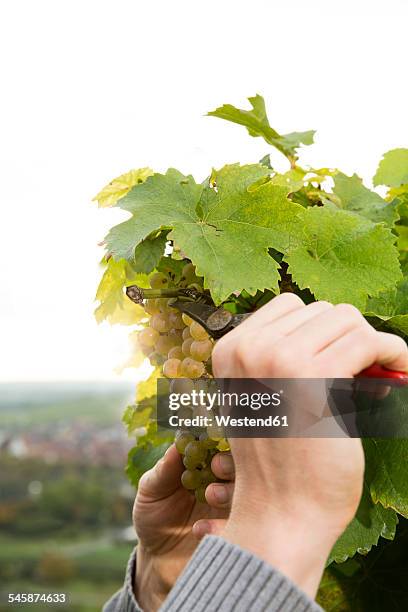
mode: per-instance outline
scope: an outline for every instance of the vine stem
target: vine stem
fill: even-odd
[[[144,300],[148,299],[165,298],[169,298],[186,297],[195,300],[202,296],[201,293],[193,289],[187,288],[163,288],[159,289],[143,288],[136,285],[133,285],[126,288],[126,295],[134,302],[138,304],[142,304]]]

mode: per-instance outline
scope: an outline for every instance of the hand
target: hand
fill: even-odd
[[[210,484],[205,492],[208,504],[197,503],[193,495],[181,486],[180,478],[184,469],[181,458],[173,444],[153,469],[145,473],[140,481],[133,511],[133,519],[138,538],[137,558],[135,584],[136,596],[142,608],[150,611],[158,609],[192,555],[198,543],[198,539],[207,533],[218,533],[224,528],[226,519],[229,513],[233,487],[234,468],[231,456],[225,453],[214,455],[211,466],[214,474],[219,478],[230,482]]]
[[[361,497],[364,468],[364,457],[360,439],[232,439],[230,443],[236,471],[236,481],[231,513],[223,535],[227,539],[253,552],[294,580],[306,592],[314,598],[329,551],[355,514]],[[311,378],[350,378],[374,363],[382,364],[390,368],[403,371],[408,371],[408,351],[405,342],[397,336],[375,331],[354,306],[317,302],[307,306],[294,294],[282,294],[270,302],[218,342],[214,350],[212,360],[215,377],[225,378],[295,378],[301,376]]]

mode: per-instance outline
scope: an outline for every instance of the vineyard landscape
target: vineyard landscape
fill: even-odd
[[[358,308],[375,328],[408,338],[408,149],[398,148],[384,153],[373,178],[373,189],[365,185],[357,173],[349,176],[338,169],[326,167],[310,168],[301,164],[301,147],[313,145],[314,130],[282,134],[271,126],[262,96],[249,97],[249,111],[226,104],[207,114],[245,127],[251,137],[262,138],[268,146],[277,149],[287,160],[287,171],[279,172],[272,167],[269,154],[251,164],[232,163],[210,171],[202,182],[171,167],[164,175],[146,167],[132,170],[111,181],[95,198],[101,208],[116,206],[129,214],[126,220],[112,228],[105,239],[104,271],[97,293],[96,320],[130,326],[132,352],[126,365],[137,368],[147,357],[152,367],[149,378],[137,385],[135,402],[126,408],[122,419],[135,443],[130,452],[126,472],[133,485],[161,457],[175,437],[158,432],[154,417],[157,378],[168,377],[176,390],[199,388],[201,380],[212,376],[211,358],[214,342],[203,327],[171,306],[171,296],[188,289],[206,296],[206,301],[235,313],[253,312],[281,292],[294,292],[307,303],[317,300],[351,303]],[[400,610],[408,607],[408,594],[404,580],[408,567],[408,475],[407,471],[408,439],[363,439],[366,462],[364,492],[357,515],[333,548],[319,593],[319,601],[326,610]],[[205,487],[215,479],[209,466],[213,453],[230,449],[222,431],[209,429],[199,437],[183,431],[176,434],[176,444],[186,468],[181,483],[196,496],[197,503],[205,503]],[[144,304],[135,304],[126,297],[126,288],[135,285],[146,291]]]

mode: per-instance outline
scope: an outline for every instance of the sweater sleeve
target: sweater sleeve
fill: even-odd
[[[216,536],[206,536],[201,542],[186,568],[177,581],[159,611],[161,612],[207,612],[212,610],[221,612],[323,612],[321,607],[313,601],[285,576],[264,561],[247,551]],[[129,562],[124,587],[105,604],[102,612],[142,612],[134,596],[132,580],[135,569],[135,552]]]

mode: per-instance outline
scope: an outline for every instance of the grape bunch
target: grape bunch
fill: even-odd
[[[139,333],[138,340],[143,352],[149,359],[152,365],[162,365],[164,376],[172,379],[181,377],[195,379],[211,375],[211,364],[210,360],[213,347],[213,342],[203,327],[186,315],[171,307],[169,299],[164,298],[146,299],[144,306],[146,313],[150,315],[149,324]],[[178,287],[187,287],[203,292],[200,278],[196,277],[194,265],[188,262],[183,268]],[[161,272],[156,272],[149,278],[151,289],[163,289],[175,286],[171,273],[167,275]]]
[[[171,307],[171,299],[161,297],[144,300],[144,308],[149,317],[148,324],[138,333],[138,341],[142,351],[153,366],[161,366],[163,375],[172,380],[170,384],[172,392],[189,393],[195,388],[199,390],[200,380],[212,378],[211,358],[214,342],[203,327],[188,316]],[[229,450],[229,446],[221,429],[214,426],[201,431],[178,430],[175,437],[175,445],[182,458],[185,469],[181,478],[182,485],[194,494],[198,502],[205,503],[205,491],[207,486],[217,480],[211,469],[211,460],[216,453]],[[175,287],[194,289],[199,292],[203,292],[202,279],[196,276],[194,264],[188,263],[182,268],[181,276],[176,285],[173,273],[154,272],[149,279],[151,288],[157,290]],[[205,407],[192,408],[184,406],[184,417],[193,417],[206,411]]]

